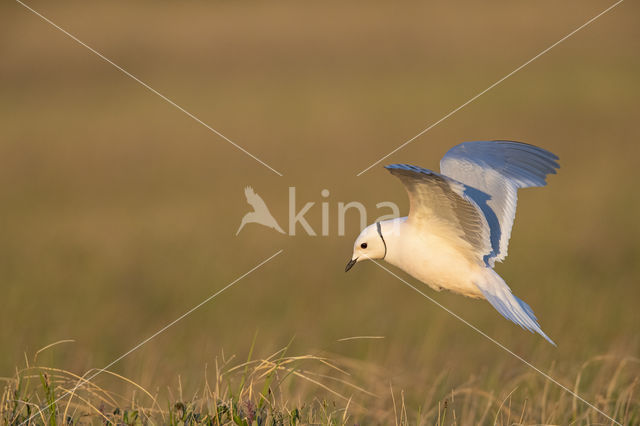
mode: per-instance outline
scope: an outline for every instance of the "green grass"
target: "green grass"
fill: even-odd
[[[191,413],[215,416],[219,401],[242,420],[242,411],[261,404],[266,416],[288,416],[297,409],[303,424],[311,417],[318,422],[437,424],[517,423],[545,423],[608,424],[605,419],[371,263],[359,263],[348,275],[342,272],[359,230],[356,215],[348,216],[346,237],[335,236],[337,203],[358,200],[372,210],[378,201],[395,201],[406,214],[409,205],[401,185],[379,166],[356,178],[355,174],[605,8],[599,1],[515,3],[441,2],[304,4],[286,1],[277,4],[217,2],[33,4],[38,10],[285,174],[280,178],[12,2],[0,4],[3,37],[0,84],[0,376],[5,380],[2,418],[7,423],[44,409],[37,422],[64,424],[67,397],[50,405],[88,371],[105,366],[281,248],[281,255],[116,364],[81,388],[71,401],[74,422],[105,420],[129,423],[151,416],[159,423]],[[578,388],[580,395],[627,424],[638,423],[637,360],[640,350],[640,226],[637,105],[640,94],[638,2],[625,2],[387,160],[433,168],[451,145],[473,139],[513,139],[539,145],[559,155],[561,168],[544,189],[522,190],[507,260],[496,268],[517,295],[531,306],[557,348],[503,319],[489,304],[423,288],[438,301],[571,389]],[[286,237],[253,224],[234,235],[247,206],[242,190],[252,185],[284,228],[288,212],[288,186],[296,186],[299,203],[317,202],[307,218],[316,230],[320,229],[321,191],[328,188],[332,216],[330,237]],[[55,345],[33,358],[38,349],[69,338],[76,343]],[[289,371],[295,366],[320,383],[313,383]],[[381,336],[385,338],[341,340],[352,336]],[[330,368],[318,359],[326,359],[345,373]]]
[[[357,360],[334,358],[327,354],[317,355],[289,356],[286,347],[264,359],[240,361],[234,356],[216,356],[214,365],[206,368],[195,392],[186,394],[180,376],[176,386],[161,390],[146,389],[132,380],[110,371],[89,371],[81,377],[71,372],[38,364],[29,365],[16,371],[15,376],[6,380],[0,401],[0,421],[4,424],[21,424],[28,421],[34,424],[167,424],[174,425],[197,424],[275,425],[316,424],[332,425],[355,424],[445,425],[470,424],[613,424],[573,396],[531,372],[512,377],[502,390],[486,390],[489,379],[484,374],[452,387],[447,384],[444,373],[425,383],[424,390],[427,396],[420,405],[413,405],[400,384],[385,383],[378,369]],[[549,371],[577,392],[590,398],[597,407],[627,426],[640,423],[640,404],[637,400],[640,359],[603,356],[589,360],[573,371],[575,376],[558,375],[558,367],[552,366]]]

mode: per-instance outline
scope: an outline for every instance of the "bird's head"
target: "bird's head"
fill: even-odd
[[[349,271],[357,262],[367,259],[384,259],[387,252],[387,248],[382,231],[382,227],[380,222],[375,223],[370,225],[361,232],[354,244],[353,254],[345,269],[345,272]]]

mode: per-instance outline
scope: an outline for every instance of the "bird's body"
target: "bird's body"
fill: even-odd
[[[507,141],[465,142],[452,148],[441,161],[441,174],[415,166],[400,164],[385,166],[390,172],[400,178],[409,193],[410,211],[409,216],[375,223],[364,229],[354,244],[354,253],[346,270],[362,259],[383,259],[437,290],[445,289],[468,297],[486,299],[504,316],[524,328],[538,333],[553,344],[541,329],[533,312],[527,304],[513,295],[506,283],[493,269],[495,261],[502,261],[506,257],[508,244],[516,209],[517,189],[525,187],[544,186],[547,174],[555,173],[557,157],[548,151],[523,143]]]
[[[415,278],[425,283],[435,290],[439,291],[444,289],[470,297],[477,298],[483,297],[478,287],[473,284],[472,276],[480,273],[483,268],[474,263],[460,252],[455,246],[451,245],[450,240],[434,233],[423,233],[413,227],[406,217],[381,222],[382,230],[389,251],[384,259],[389,263],[403,270]]]

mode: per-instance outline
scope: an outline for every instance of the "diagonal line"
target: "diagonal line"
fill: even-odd
[[[207,303],[244,278],[270,261],[283,252],[283,249],[281,249],[243,274],[221,289],[190,309],[179,317],[172,321],[162,328],[150,336],[148,337],[104,367],[99,370],[86,379],[81,379],[69,393],[72,396],[80,386],[85,383],[90,381],[97,376],[153,339]],[[28,418],[25,422],[21,423],[21,426],[29,422],[43,411],[43,408],[40,408],[37,413]],[[52,406],[64,397],[63,395],[47,406]]]
[[[417,288],[387,268],[375,260],[367,256],[366,257],[378,266],[427,299],[463,323],[495,344],[502,349],[510,354],[547,379],[587,405],[602,415],[616,424],[622,426],[619,422],[614,419],[586,400],[556,380],[552,377],[509,349],[505,346],[476,327]]]
[[[527,61],[509,73],[453,110],[448,113],[444,116],[424,129],[416,135],[403,143],[393,150],[357,174],[358,177],[387,158],[414,141],[421,136],[471,103],[513,75],[563,42],[617,6],[625,0],[618,0],[618,1],[574,30]]]
[[[123,73],[182,112],[218,136],[226,141],[270,170],[280,176],[284,175],[278,171],[221,133],[184,108],[177,104],[172,100],[158,91],[105,56],[82,41],[47,18],[20,0],[15,1],[36,15],[96,55]]]

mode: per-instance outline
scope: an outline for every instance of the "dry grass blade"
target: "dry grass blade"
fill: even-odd
[[[97,414],[104,419],[107,423],[107,424],[111,422],[111,421],[112,420],[107,417],[87,399],[84,398],[76,394],[75,393],[75,397],[83,402]],[[60,387],[60,389],[64,392],[68,394],[71,394],[73,390],[71,390]]]
[[[160,407],[155,397],[148,391],[143,387],[137,383],[130,379],[114,372],[108,370],[104,370],[100,369],[101,372],[106,373],[132,385],[136,388],[140,390],[152,400],[154,405],[157,407],[158,411],[162,416],[164,421],[164,415],[163,411]]]
[[[498,416],[500,415],[501,411],[502,410],[507,399],[509,399],[511,396],[518,388],[517,387],[512,390],[509,393],[502,401],[498,409],[494,418],[494,425],[497,424]],[[508,414],[510,418],[511,416],[511,412],[509,408],[507,408]]]
[[[353,337],[348,337],[335,340],[338,342],[342,342],[356,340],[376,339],[383,339],[386,337],[384,336],[351,336]]]
[[[298,370],[305,374],[311,375],[316,377],[333,381],[340,383],[348,387],[361,392],[375,398],[379,398],[378,395],[348,381],[335,377],[323,374],[305,370]]]
[[[71,339],[64,339],[52,343],[47,345],[44,347],[40,349],[35,353],[33,362],[36,363],[38,355],[42,352],[57,345],[65,343],[75,343],[75,340]]]
[[[37,371],[41,370],[58,373],[57,375],[50,375],[59,379],[64,382],[67,382],[73,380],[77,380],[84,381],[86,385],[89,385],[89,389],[85,389],[86,391],[95,393],[95,396],[112,405],[117,407],[117,401],[112,397],[113,393],[103,389],[94,383],[85,380],[81,377],[69,371],[52,367],[35,366],[22,370],[24,372],[25,371],[35,370]],[[34,378],[38,376],[24,376],[28,378]]]

